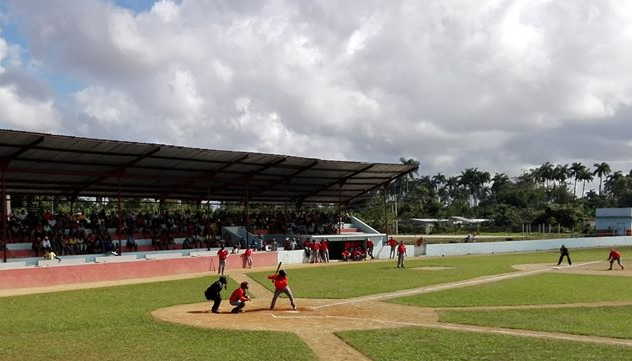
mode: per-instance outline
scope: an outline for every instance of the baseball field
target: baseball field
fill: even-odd
[[[615,269],[608,272],[607,249],[572,250],[573,266],[556,267],[557,252],[521,254],[408,259],[405,269],[395,269],[393,260],[343,264],[290,266],[286,269],[299,309],[292,310],[287,299],[280,298],[274,311],[268,310],[273,284],[266,278],[274,269],[256,269],[252,272],[230,271],[227,297],[240,281],[249,281],[251,300],[242,314],[232,314],[226,300],[221,307],[222,314],[211,314],[202,292],[217,277],[211,274],[194,278],[74,290],[52,289],[45,293],[15,295],[5,291],[0,298],[0,360],[443,360],[632,360],[632,271]],[[624,262],[632,249],[622,249]]]

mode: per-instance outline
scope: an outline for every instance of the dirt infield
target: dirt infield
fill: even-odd
[[[249,281],[250,291],[256,298],[247,305],[244,312],[238,315],[229,313],[230,306],[223,302],[221,315],[209,313],[209,303],[181,305],[155,310],[151,315],[158,320],[207,328],[294,332],[306,342],[320,359],[326,361],[370,360],[366,357],[345,343],[333,333],[341,331],[389,328],[412,326],[436,328],[460,331],[489,333],[625,346],[632,347],[632,340],[624,340],[604,337],[584,336],[559,333],[440,323],[438,313],[442,309],[416,307],[382,302],[384,300],[409,295],[480,284],[541,273],[562,271],[571,273],[592,272],[601,272],[602,262],[591,262],[569,267],[558,268],[548,264],[513,266],[521,271],[501,275],[482,277],[470,280],[342,300],[310,299],[297,299],[298,310],[294,311],[290,308],[287,299],[280,299],[274,311],[268,309],[272,293],[261,285],[250,279],[246,273],[239,271],[229,274],[237,281]],[[628,305],[632,302],[610,302],[610,303],[550,305],[526,306],[449,308],[454,309],[487,310],[535,307],[594,307]]]
[[[545,270],[553,272],[558,272],[576,274],[578,274],[612,276],[632,276],[632,270],[629,266],[623,270],[615,263],[613,266],[613,270],[609,270],[610,264],[605,260],[603,261],[595,261],[571,266],[564,264],[558,266],[555,264],[537,264],[515,265],[512,267],[518,270],[523,271]]]

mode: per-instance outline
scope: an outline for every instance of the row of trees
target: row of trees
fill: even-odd
[[[602,207],[632,207],[632,171],[626,174],[621,171],[613,171],[607,162],[597,163],[591,167],[578,162],[567,165],[547,162],[538,167],[523,171],[518,177],[502,173],[493,173],[475,168],[464,169],[459,175],[449,176],[439,173],[432,175],[420,175],[416,171],[392,183],[386,192],[380,191],[374,193],[367,207],[360,213],[373,224],[382,225],[384,217],[384,196],[391,205],[388,216],[403,221],[413,218],[441,218],[453,216],[462,216],[476,218],[489,218],[493,220],[489,227],[497,230],[520,231],[523,224],[554,224],[572,230],[584,230],[586,220],[594,217],[595,209]],[[419,166],[419,161],[401,158],[402,163]],[[412,224],[400,223],[400,233]],[[598,187],[595,191],[591,186],[598,181]]]

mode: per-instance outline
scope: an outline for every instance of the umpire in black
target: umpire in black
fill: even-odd
[[[569,265],[572,265],[571,258],[570,260],[569,250],[564,246],[566,245],[562,245],[560,249],[560,256],[558,262],[558,267],[562,262],[564,257],[566,257]]]
[[[211,308],[211,312],[215,313],[219,313],[219,307],[221,303],[222,299],[220,294],[221,290],[227,288],[227,280],[225,276],[220,276],[218,280],[213,283],[206,289],[205,294],[206,299],[214,302]]]

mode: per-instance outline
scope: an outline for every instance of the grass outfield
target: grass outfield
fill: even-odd
[[[200,302],[204,300],[203,292],[213,278],[205,277],[193,279],[34,295],[0,298],[0,360],[127,360],[203,360],[216,359],[241,361],[245,359],[256,360],[316,360],[313,353],[295,334],[272,332],[254,332],[202,329],[157,322],[152,319],[149,312],[156,309],[173,305]],[[231,279],[228,290],[238,287]],[[226,310],[230,306],[222,302],[222,309]]]
[[[632,300],[632,287],[630,287],[630,278],[622,277],[546,273],[536,275],[512,279],[491,283],[399,298],[391,302],[412,305],[434,307],[498,306],[509,305],[524,305],[555,304],[608,301],[625,301]]]
[[[376,361],[490,361],[547,361],[551,360],[562,361],[625,361],[632,360],[632,353],[629,348],[613,346],[512,336],[418,328],[404,328],[400,329],[372,330],[368,331],[350,331],[338,333],[340,337],[355,348]]]
[[[544,309],[522,310],[483,311],[448,311],[440,313],[440,321],[454,323],[511,328],[526,329],[540,331],[560,332],[585,335],[632,339],[632,306],[627,306],[614,307]]]
[[[407,269],[403,270],[394,268],[395,262],[367,262],[338,265],[327,267],[295,269],[287,271],[292,289],[296,297],[311,298],[346,298],[381,293],[473,278],[481,276],[497,274],[515,271],[510,265],[549,262],[553,264],[559,256],[559,252],[543,252],[541,253],[451,257],[418,259],[410,260],[406,262]],[[607,255],[607,251],[603,249],[589,249],[585,250],[571,250],[574,262],[580,262],[601,259]],[[269,272],[249,273],[248,275],[272,291],[273,285],[266,278]],[[437,271],[425,271],[411,269],[417,267],[432,267],[430,266],[453,267],[453,269]]]

